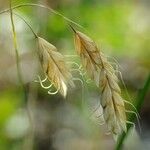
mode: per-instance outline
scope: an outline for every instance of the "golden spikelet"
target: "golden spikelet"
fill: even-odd
[[[101,104],[103,108],[103,112],[105,121],[107,124],[108,128],[113,134],[118,135],[123,131],[127,132],[126,131],[126,118],[124,102],[121,96],[120,88],[119,87],[117,81],[115,81],[117,77],[106,69],[105,70],[105,66],[101,71],[103,75],[101,78],[101,80],[103,84],[101,85],[101,81],[99,87],[101,88]]]
[[[39,37],[38,37],[39,55],[40,61],[44,72],[48,79],[54,86],[57,90],[58,91],[65,97],[66,97],[67,91],[67,87],[69,83],[72,86],[74,86],[73,79],[72,81],[72,76],[66,65],[64,58],[62,54],[58,52],[56,47],[45,40],[43,38]]]
[[[99,72],[102,67],[100,59],[100,53],[95,43],[88,37],[84,34],[78,31],[75,31],[75,37],[74,39],[77,52],[79,55],[81,59],[83,67],[86,68],[87,73],[90,77],[91,79],[95,81],[95,82],[98,87],[99,79],[97,75],[97,74],[101,73]]]
[[[71,27],[73,30],[75,34],[74,41],[75,39],[75,46],[78,53],[81,59],[83,67],[84,67],[87,72],[87,73],[92,80],[94,80],[95,84],[100,88],[101,94],[101,104],[103,108],[103,114],[106,125],[107,124],[109,131],[111,131],[114,135],[118,135],[123,131],[127,132],[126,131],[126,116],[124,102],[123,98],[121,96],[121,92],[120,88],[118,84],[118,79],[116,75],[115,76],[115,71],[112,66],[108,61],[104,54],[100,52],[94,41],[90,38],[84,34],[78,31],[76,31]]]

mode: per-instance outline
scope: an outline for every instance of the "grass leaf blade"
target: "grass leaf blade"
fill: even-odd
[[[145,98],[147,92],[148,92],[150,85],[150,74],[149,74],[147,79],[142,90],[140,90],[138,95],[137,100],[136,108],[138,112],[139,112],[141,108]],[[115,150],[121,150],[123,147],[123,143],[126,137],[127,136],[132,125],[128,124],[127,127],[127,132],[125,133],[126,132],[122,133],[122,134],[118,140],[118,142],[117,142]],[[129,119],[130,121],[134,122],[135,118],[136,118],[135,115],[131,115]]]

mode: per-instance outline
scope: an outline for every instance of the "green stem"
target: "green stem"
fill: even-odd
[[[137,100],[136,108],[138,112],[139,112],[141,108],[145,98],[147,92],[148,92],[150,85],[150,73],[144,85],[143,89],[139,92]],[[123,143],[128,134],[130,129],[132,126],[133,125],[129,124],[127,126],[127,131],[126,133],[122,133],[122,134],[118,140],[115,150],[121,150],[123,147]],[[131,115],[129,119],[130,121],[131,122],[135,122],[133,121],[137,118],[136,117],[133,113],[133,115]]]
[[[17,44],[17,40],[15,28],[13,17],[13,13],[11,8],[12,8],[11,4],[11,0],[10,1],[10,16],[12,28],[13,36],[13,41],[15,50],[16,58],[17,72],[19,80],[20,83],[23,88],[23,80],[22,79],[20,66],[19,61],[19,56]]]
[[[84,28],[82,26],[70,19],[66,17],[60,13],[49,7],[39,4],[28,3],[26,4],[20,4],[15,6],[10,9],[7,9],[0,12],[0,14],[3,14],[4,13],[12,10],[15,9],[22,7],[32,6],[33,7],[39,7],[44,8],[48,10],[54,14],[60,16],[61,17],[68,22],[69,22],[81,28]]]
[[[29,102],[26,91],[25,86],[24,86],[21,74],[20,64],[19,57],[17,42],[16,32],[13,18],[13,13],[11,8],[12,8],[11,4],[11,0],[10,1],[10,15],[12,28],[13,34],[13,40],[16,56],[17,71],[19,80],[19,81],[21,85],[22,90],[24,94],[24,99],[26,103],[27,100],[27,114],[29,118],[29,121],[31,126],[30,128],[31,132],[29,132],[29,136],[28,138],[30,142],[30,144],[28,144],[28,149],[34,149],[32,148],[33,146],[33,140],[34,134],[33,123],[32,119],[31,112],[29,105]],[[32,29],[30,25],[22,18],[30,28],[35,36],[36,38],[37,36],[33,30]],[[21,17],[18,15],[17,15],[17,16]]]

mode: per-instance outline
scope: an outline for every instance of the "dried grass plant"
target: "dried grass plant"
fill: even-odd
[[[103,109],[103,114],[104,119],[109,131],[116,137],[122,133],[127,131],[127,123],[134,124],[131,122],[127,121],[126,112],[135,113],[133,114],[137,115],[137,113],[133,111],[129,111],[125,109],[125,103],[129,103],[135,108],[132,104],[124,99],[121,94],[121,90],[119,86],[119,80],[115,70],[107,58],[99,49],[94,41],[89,37],[83,33],[75,30],[72,26],[71,27],[74,33],[75,46],[78,54],[80,57],[83,67],[90,78],[96,84],[99,89],[101,97],[100,102]],[[73,78],[71,71],[68,67],[63,55],[59,52],[56,47],[44,39],[40,37],[34,32],[32,27],[20,16],[14,13],[16,15],[22,19],[29,27],[34,35],[37,41],[38,45],[38,54],[41,65],[46,78],[42,80],[38,75],[38,81],[44,89],[49,89],[48,94],[55,94],[59,92],[66,98],[68,86],[74,87],[74,83],[73,80],[79,80],[83,84],[82,79]],[[33,6],[40,7],[44,8],[57,15],[61,17],[66,21],[75,25],[81,27],[80,25],[69,19],[53,9],[43,5],[35,4],[22,4],[12,7],[10,1],[10,8],[0,12],[2,14],[10,11],[11,20],[13,33],[14,45],[16,52],[17,66],[18,72],[18,76],[22,84],[23,84],[20,72],[19,60],[19,56],[17,48],[17,44],[15,28],[13,18],[13,14],[12,10],[22,7]],[[81,67],[76,62],[72,62],[79,68],[75,69],[71,69],[74,71],[78,71],[81,75]],[[44,86],[43,83],[47,80],[52,83],[48,86]],[[57,91],[52,92],[51,89],[53,85]]]

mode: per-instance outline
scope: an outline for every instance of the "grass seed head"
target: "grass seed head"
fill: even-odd
[[[101,95],[101,104],[103,108],[103,113],[105,121],[109,130],[110,131],[116,136],[120,135],[124,130],[126,133],[126,119],[125,108],[124,104],[123,99],[121,96],[121,90],[118,84],[118,78],[115,74],[115,71],[113,67],[109,62],[106,57],[102,52],[100,52],[94,41],[90,38],[84,34],[78,31],[75,31],[75,37],[74,37],[76,49],[81,59],[82,63],[82,64],[90,78],[91,78],[100,89]]]
[[[74,86],[73,79],[72,81],[72,76],[65,62],[64,58],[62,54],[58,52],[56,47],[45,40],[43,38],[39,37],[38,38],[39,54],[39,58],[44,72],[46,76],[47,76],[49,80],[60,93],[65,97],[66,97],[67,91],[68,88],[67,87],[69,83],[72,86]]]

